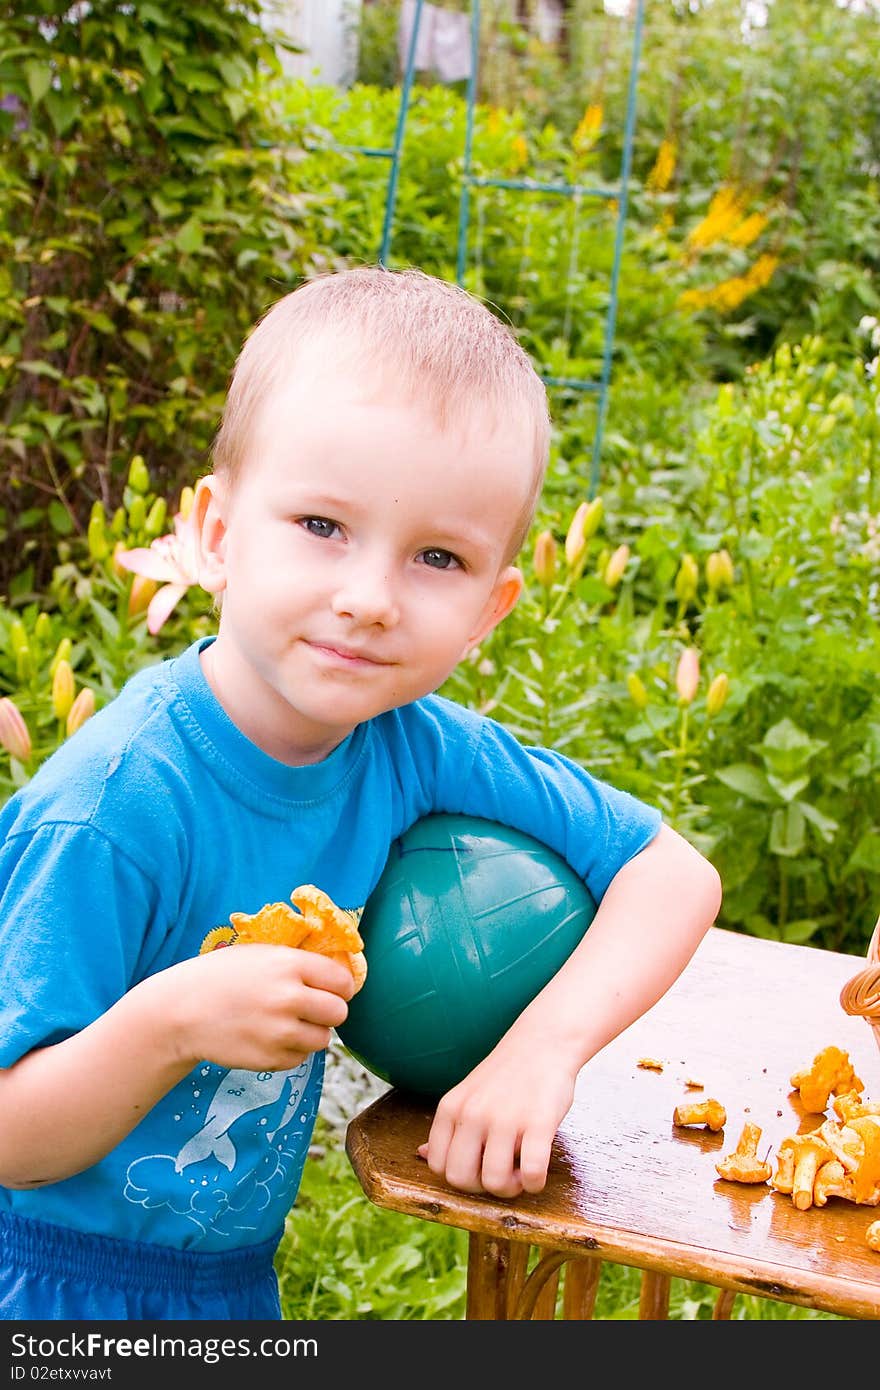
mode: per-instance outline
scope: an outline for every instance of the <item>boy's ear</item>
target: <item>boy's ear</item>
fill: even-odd
[[[220,594],[226,586],[225,560],[226,538],[226,512],[227,490],[215,474],[201,478],[196,487],[193,505],[193,514],[196,544],[198,583],[209,593]]]
[[[471,650],[487,637],[491,632],[512,610],[518,601],[523,589],[523,577],[521,571],[513,566],[508,566],[499,577],[477,627],[468,640],[466,651]]]

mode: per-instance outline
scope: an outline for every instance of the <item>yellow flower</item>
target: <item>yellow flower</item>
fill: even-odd
[[[604,114],[602,103],[590,103],[586,108],[579,124],[574,133],[572,140],[572,145],[576,153],[581,154],[587,153],[596,142],[602,130]]]
[[[62,659],[56,664],[52,685],[52,705],[55,716],[60,722],[65,720],[74,701],[75,689],[75,681],[72,668],[68,660]]]
[[[767,253],[758,258],[751,268],[742,276],[733,277],[713,287],[684,291],[678,298],[679,307],[699,309],[713,306],[723,312],[737,308],[745,299],[769,283],[779,263],[779,258]]]
[[[508,162],[508,173],[518,173],[528,162],[528,145],[523,135],[516,135],[511,142],[511,153]]]
[[[654,164],[646,179],[646,186],[650,189],[656,191],[663,191],[668,188],[676,168],[677,145],[675,141],[667,138],[661,142]]]
[[[686,704],[690,704],[695,697],[699,682],[700,674],[699,654],[696,648],[688,647],[681,653],[676,672],[676,687],[680,700]]]
[[[76,697],[67,716],[66,730],[68,737],[77,731],[95,711],[95,696],[91,688],[85,686]]]
[[[2,697],[0,701],[0,744],[12,758],[24,764],[30,758],[32,747],[30,735],[24,718],[15,703],[9,697]]]
[[[727,239],[730,244],[740,247],[745,247],[753,243],[763,231],[768,221],[767,215],[756,211],[742,220],[728,232]]]

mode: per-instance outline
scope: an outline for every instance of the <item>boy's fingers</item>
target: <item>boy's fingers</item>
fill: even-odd
[[[449,1184],[463,1191],[477,1193],[483,1191],[481,1176],[483,1153],[483,1134],[481,1130],[472,1130],[458,1125],[454,1130],[445,1159],[445,1178]]]
[[[548,1138],[539,1133],[526,1133],[523,1137],[521,1145],[519,1170],[523,1189],[527,1192],[534,1193],[542,1191],[546,1183],[551,1153],[552,1137]]]
[[[482,1158],[481,1177],[482,1185],[485,1190],[501,1197],[515,1197],[524,1189],[516,1166],[516,1152],[518,1136],[515,1132],[492,1132],[486,1142]]]
[[[351,972],[346,965],[327,956],[295,948],[297,952],[300,977],[304,983],[318,989],[326,990],[346,1000],[350,999],[354,991],[354,983]]]

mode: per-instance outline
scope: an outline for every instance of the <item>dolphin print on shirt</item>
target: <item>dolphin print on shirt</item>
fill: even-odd
[[[237,1069],[228,1070],[220,1079],[208,1108],[203,1127],[183,1145],[175,1158],[175,1171],[181,1173],[187,1166],[213,1157],[232,1173],[238,1157],[228,1132],[242,1116],[264,1108],[279,1100],[288,1084],[291,1088],[282,1117],[271,1133],[267,1133],[267,1140],[273,1140],[294,1115],[312,1067],[313,1055],[294,1070],[256,1073]]]

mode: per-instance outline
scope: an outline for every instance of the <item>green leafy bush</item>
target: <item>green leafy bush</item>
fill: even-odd
[[[51,538],[83,534],[93,500],[115,509],[132,455],[144,454],[160,486],[170,492],[201,471],[234,359],[246,330],[281,289],[295,285],[310,261],[286,169],[296,157],[295,132],[274,126],[259,102],[264,79],[280,70],[275,46],[245,5],[218,0],[187,7],[161,0],[129,7],[105,0],[78,7],[54,0],[32,0],[0,12],[0,390],[0,464],[6,477],[0,521],[1,587],[31,559],[40,583],[49,576]]]

